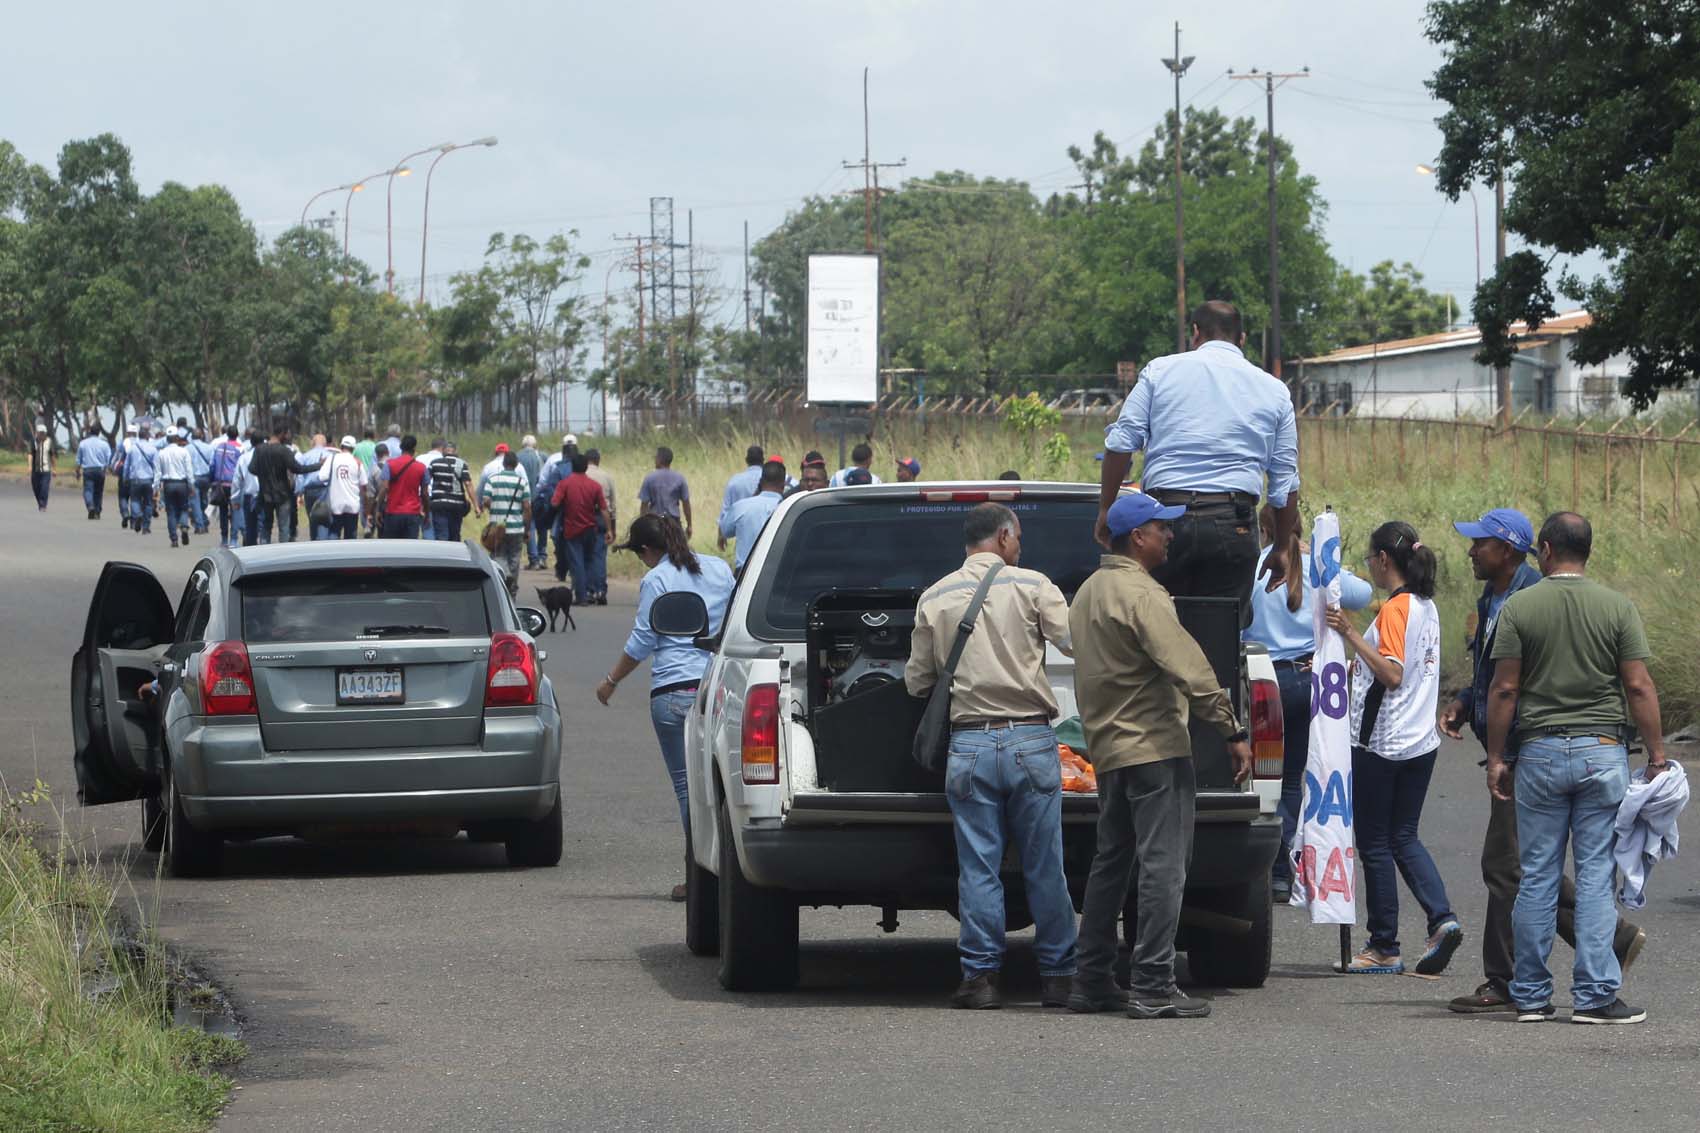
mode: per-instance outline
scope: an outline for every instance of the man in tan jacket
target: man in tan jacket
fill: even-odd
[[[1051,724],[1058,706],[1045,669],[1046,642],[1069,652],[1068,609],[1061,592],[1045,574],[1019,568],[1021,527],[1015,512],[1001,504],[985,503],[969,512],[963,527],[967,556],[963,566],[932,585],[920,598],[904,680],[912,696],[927,695],[939,681],[972,598],[990,569],[999,568],[951,680],[951,734],[945,786],[954,824],[959,866],[959,949],[963,981],[951,1001],[959,1009],[999,1008],[1002,998],[995,982],[1005,951],[1005,904],[1000,871],[1007,843],[1018,855],[1036,931],[1034,943],[1045,1006],[1066,1006],[1075,966],[1076,923],[1062,863],[1061,772],[1057,740]]]
[[[1195,781],[1188,727],[1189,707],[1225,735],[1239,782],[1251,775],[1253,760],[1246,735],[1200,646],[1179,623],[1171,596],[1150,574],[1165,561],[1173,536],[1169,523],[1186,509],[1164,506],[1141,492],[1128,492],[1109,508],[1110,552],[1076,595],[1069,618],[1075,653],[1076,694],[1091,761],[1097,774],[1100,805],[1096,852],[1087,885],[1079,934],[1079,964],[1068,1006],[1078,1013],[1125,1009],[1134,1018],[1208,1016],[1210,1003],[1181,995],[1174,983],[1174,944],[1193,839]],[[1138,914],[1131,1003],[1117,991],[1111,975],[1117,922],[1135,868],[1138,872]]]

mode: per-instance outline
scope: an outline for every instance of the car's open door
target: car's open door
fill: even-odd
[[[154,707],[143,700],[138,690],[157,676],[159,663],[172,642],[173,620],[170,599],[149,569],[132,563],[107,562],[92,596],[80,647],[72,659],[71,710],[79,800],[86,806],[140,798],[157,787],[157,770],[150,752],[157,742],[158,717]]]

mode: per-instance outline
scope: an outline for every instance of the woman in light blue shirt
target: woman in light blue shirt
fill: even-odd
[[[1273,866],[1272,879],[1277,904],[1289,899],[1292,874],[1289,853],[1302,801],[1303,777],[1307,760],[1311,710],[1311,657],[1315,648],[1313,621],[1315,593],[1305,568],[1308,553],[1296,525],[1287,557],[1289,567],[1286,584],[1269,593],[1260,586],[1252,587],[1252,622],[1242,635],[1245,641],[1264,644],[1273,660],[1281,692],[1285,732],[1281,798],[1278,810],[1281,820],[1281,848]],[[1361,609],[1372,599],[1371,584],[1342,569],[1339,576],[1342,608]],[[1258,517],[1263,546],[1256,569],[1259,573],[1269,553],[1275,530],[1273,511],[1266,505]]]
[[[687,786],[683,728],[712,655],[694,645],[690,638],[658,635],[650,626],[649,614],[655,600],[667,592],[683,590],[699,594],[707,605],[710,635],[718,632],[736,584],[732,570],[721,558],[697,556],[691,549],[684,529],[676,519],[652,512],[633,521],[627,541],[614,549],[635,551],[648,569],[640,584],[638,606],[633,629],[621,655],[595,693],[599,701],[606,706],[620,682],[638,668],[645,659],[651,659],[650,712],[665,764],[671,777],[682,823],[688,828]],[[686,897],[684,884],[673,886],[672,899],[680,902]]]

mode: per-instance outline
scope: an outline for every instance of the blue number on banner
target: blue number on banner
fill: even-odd
[[[1341,569],[1341,547],[1339,538],[1331,538],[1314,549],[1311,559],[1310,567],[1311,583],[1314,588],[1319,590],[1328,585],[1337,577]]]
[[[1322,786],[1308,770],[1305,774],[1305,785],[1302,822],[1326,826],[1331,817],[1339,817],[1342,826],[1352,826],[1352,804],[1350,786],[1340,771],[1331,772],[1326,787]]]
[[[1336,662],[1327,664],[1323,669],[1312,673],[1312,719],[1320,712],[1335,720],[1345,718],[1348,706],[1348,697],[1345,666]]]

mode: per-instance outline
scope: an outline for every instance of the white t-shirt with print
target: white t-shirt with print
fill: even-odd
[[[320,471],[319,478],[328,484],[327,502],[332,515],[358,514],[361,510],[362,490],[369,482],[369,473],[364,463],[351,453],[339,451],[330,456]]]
[[[1427,754],[1440,746],[1437,725],[1441,639],[1438,613],[1433,601],[1402,591],[1387,599],[1364,638],[1373,649],[1403,666],[1403,678],[1398,688],[1380,686],[1364,659],[1355,656],[1350,669],[1351,688],[1350,732],[1352,743],[1390,760],[1403,760]],[[1370,723],[1366,740],[1366,717]]]

